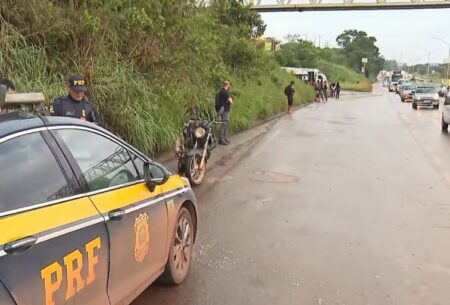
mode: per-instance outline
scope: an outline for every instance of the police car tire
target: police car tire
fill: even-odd
[[[164,285],[179,285],[183,283],[189,274],[192,262],[194,241],[194,237],[196,233],[196,228],[190,212],[186,208],[182,207],[179,212],[177,218],[171,241],[168,259],[163,273],[158,280],[158,283]],[[174,253],[175,248],[174,245],[177,228],[180,220],[180,219],[184,217],[188,221],[191,229],[191,235],[190,258],[188,263],[189,265],[185,274],[181,275],[177,274],[175,270]]]

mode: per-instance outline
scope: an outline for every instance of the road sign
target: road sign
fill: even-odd
[[[368,63],[368,58],[362,58],[362,63]]]
[[[362,73],[366,72],[365,71],[365,67],[362,67],[361,70]]]

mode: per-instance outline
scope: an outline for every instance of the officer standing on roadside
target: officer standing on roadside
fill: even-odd
[[[69,77],[67,87],[68,91],[68,95],[55,98],[50,105],[50,114],[53,116],[60,116],[76,118],[95,123],[99,125],[103,125],[95,108],[88,100],[84,93],[87,91],[86,80],[82,75],[76,74]]]

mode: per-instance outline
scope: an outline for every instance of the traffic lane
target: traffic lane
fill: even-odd
[[[438,110],[431,108],[420,108],[416,110],[412,109],[411,103],[402,103],[396,94],[387,94],[387,98],[391,101],[404,127],[408,129],[412,137],[414,138],[421,150],[435,169],[439,172],[445,182],[450,186],[450,134],[441,132],[441,123],[443,103],[444,100],[441,98],[440,106]]]
[[[175,288],[152,286],[133,304],[300,304],[442,304],[450,297],[447,285],[449,281],[448,234],[449,223],[448,188],[425,157],[407,128],[401,122],[395,109],[385,96],[368,95],[363,97],[314,105],[281,120],[240,165],[220,176],[209,192],[199,196],[202,216],[202,222],[194,267],[191,276],[183,286]]]

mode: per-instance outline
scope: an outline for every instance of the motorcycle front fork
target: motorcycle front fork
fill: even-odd
[[[206,141],[202,156],[202,159],[200,164],[200,168],[203,168],[205,164],[206,160],[207,153],[209,142],[211,138],[211,134],[208,134],[207,141]]]

